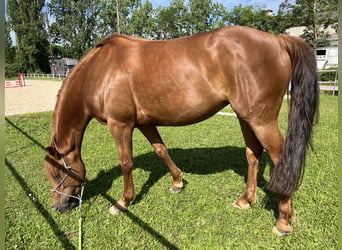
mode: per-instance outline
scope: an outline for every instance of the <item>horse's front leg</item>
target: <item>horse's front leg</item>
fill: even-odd
[[[109,210],[111,214],[115,214],[121,211],[127,210],[128,207],[135,197],[134,185],[132,175],[133,162],[132,155],[132,138],[133,126],[128,126],[124,124],[118,124],[113,122],[112,124],[109,124],[109,128],[114,138],[117,148],[119,156],[123,177],[124,185],[124,190],[122,198],[115,204]]]

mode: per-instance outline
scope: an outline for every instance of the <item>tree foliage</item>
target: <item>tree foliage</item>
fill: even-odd
[[[15,59],[17,64],[17,68],[22,71],[39,72],[49,72],[48,51],[48,45],[47,34],[44,23],[44,16],[42,10],[45,4],[45,0],[8,0],[8,6],[7,10],[8,16],[8,21],[9,25],[16,35],[16,41],[17,43]]]
[[[175,38],[188,35],[190,34],[188,28],[189,24],[188,19],[188,8],[184,5],[184,0],[172,0],[169,6],[163,8],[159,7],[156,12],[156,18],[157,26],[156,35],[156,39],[168,39]]]
[[[332,24],[337,31],[337,0],[285,0],[279,7],[278,13],[274,14],[264,6],[252,5],[244,6],[240,4],[230,9],[211,0],[170,0],[168,6],[154,8],[150,0],[50,0],[46,7],[44,0],[8,0],[8,28],[6,34],[6,65],[11,63],[21,70],[49,72],[48,63],[49,53],[53,59],[60,57],[68,57],[80,59],[101,39],[111,34],[120,33],[140,36],[152,39],[168,39],[186,36],[214,29],[227,25],[244,25],[276,34],[283,33],[290,27],[306,25],[303,37],[312,45],[323,44],[327,33],[320,27],[327,27]],[[11,45],[10,31],[14,31],[16,35],[16,48]],[[43,21],[48,12],[51,25],[46,26]],[[48,45],[48,34],[52,44]],[[9,60],[15,58],[14,62]]]
[[[338,0],[296,0],[293,4],[290,0],[285,0],[280,6],[280,11],[279,15],[282,15],[281,21],[282,25],[287,28],[295,26],[305,26],[304,33],[302,36],[302,38],[314,47],[328,45],[329,43],[327,39],[329,34],[328,35],[327,29],[329,26],[333,28],[337,31],[338,17],[337,12],[337,8]]]
[[[281,32],[278,25],[278,20],[276,16],[270,11],[264,8],[257,6],[253,6],[249,5],[244,7],[241,4],[234,7],[231,11],[227,12],[226,20],[231,24],[236,24],[250,27],[276,34]]]
[[[5,59],[6,57],[5,66],[5,75],[6,77],[10,77],[16,75],[20,70],[19,66],[16,62],[16,54],[15,47],[12,46],[12,39],[10,35],[10,32],[11,30],[8,22],[5,22]]]
[[[99,34],[97,32],[97,22],[100,11],[99,6],[99,1],[95,0],[85,0],[81,1],[67,0],[52,0],[49,4],[49,11],[56,21],[51,26],[51,33],[53,38],[53,42],[61,45],[66,48],[67,54],[69,57],[76,58],[80,58],[88,50],[93,46],[98,39]]]
[[[153,7],[151,2],[147,1],[143,2],[145,3],[139,3],[139,6],[132,11],[132,14],[128,23],[126,29],[124,29],[125,33],[131,34],[133,35],[152,38],[151,34],[152,34],[156,27],[155,28],[154,12]]]
[[[222,24],[220,21],[224,14],[225,10],[223,5],[219,4],[213,4],[211,0],[189,0],[189,24],[190,34],[194,34],[203,32],[217,28]]]

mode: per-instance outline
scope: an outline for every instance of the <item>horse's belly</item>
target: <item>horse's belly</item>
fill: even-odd
[[[140,113],[138,110],[138,123],[142,125],[143,124],[152,124],[162,126],[178,126],[187,125],[199,122],[204,120],[208,118],[216,113],[229,103],[223,100],[215,99],[202,99],[192,102],[190,106],[187,102],[185,106],[185,104],[181,102],[177,102],[152,106],[147,107],[140,109]]]

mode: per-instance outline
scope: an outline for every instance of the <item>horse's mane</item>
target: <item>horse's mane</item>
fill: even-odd
[[[58,100],[65,87],[69,85],[69,82],[71,82],[76,74],[80,71],[89,60],[95,55],[98,50],[98,49],[107,44],[112,44],[116,42],[121,38],[125,40],[134,41],[150,41],[150,40],[134,36],[125,35],[121,34],[117,34],[109,36],[108,37],[102,40],[98,43],[95,46],[90,52],[80,60],[77,64],[70,72],[67,78],[64,80],[60,90],[59,91],[57,96]]]
[[[55,108],[53,115],[54,124],[52,130],[52,135],[55,135],[57,132],[57,124],[56,120],[58,115],[60,114],[62,105],[62,99],[67,98],[65,94],[67,90],[71,87],[74,79],[78,75],[79,71],[81,71],[91,58],[97,53],[98,49],[99,48],[95,47],[74,66],[71,70],[67,77],[63,82],[60,89],[59,90],[56,97],[57,98]]]
[[[107,44],[112,44],[116,42],[121,38],[126,40],[135,41],[139,40],[142,41],[147,41],[149,40],[143,38],[125,35],[119,35],[115,34],[117,35],[112,35],[104,39],[98,43],[96,45],[93,49],[88,52],[88,54],[82,58],[70,72],[66,79],[64,80],[60,89],[57,94],[57,100],[55,109],[55,113],[58,113],[60,106],[61,101],[63,98],[66,89],[71,86],[73,80],[78,73],[80,71],[81,71],[88,62],[97,52],[101,47]]]
[[[134,42],[134,41],[147,42],[153,42],[151,43],[160,42],[165,42],[178,40],[191,39],[195,38],[204,34],[212,33],[212,34],[217,32],[220,29],[215,29],[213,30],[196,34],[190,36],[186,36],[177,38],[161,40],[153,40],[140,37],[136,36],[127,35],[123,34],[117,34],[111,35],[107,37],[98,43],[95,48],[101,47],[107,44],[115,44],[120,41],[125,41],[123,40]],[[228,27],[224,27],[223,29],[230,28]]]

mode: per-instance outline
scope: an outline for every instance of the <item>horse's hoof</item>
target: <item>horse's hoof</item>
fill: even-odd
[[[117,203],[116,204],[110,207],[109,210],[110,214],[115,215],[119,213],[127,210],[128,209],[122,206]]]
[[[272,230],[272,233],[274,233],[278,236],[281,237],[285,237],[289,235],[290,234],[292,233],[289,231],[287,231],[280,229],[275,226],[274,226]]]
[[[109,210],[110,214],[115,215],[121,212],[121,210],[116,207],[114,205],[110,207]]]
[[[251,207],[250,203],[246,202],[248,203],[243,203],[238,200],[239,201],[234,202],[232,205],[237,208],[241,210],[249,209]]]
[[[177,188],[172,186],[169,190],[171,192],[169,193],[177,194],[181,192],[183,188]]]

